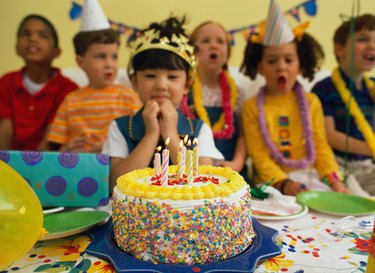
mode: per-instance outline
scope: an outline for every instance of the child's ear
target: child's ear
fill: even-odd
[[[83,57],[79,55],[76,55],[76,62],[79,67],[82,68],[83,61]]]
[[[257,73],[263,76],[263,72],[262,65],[260,62],[257,64]]]
[[[194,82],[194,80],[193,76],[189,74],[186,81],[186,86],[185,86],[188,90],[189,92],[189,90],[192,86]]]
[[[336,56],[340,59],[342,56],[343,51],[344,47],[344,46],[338,43],[337,42],[334,46],[334,52]]]
[[[136,90],[137,82],[136,77],[134,72],[133,74],[129,75],[129,79],[134,90],[135,88]]]
[[[54,58],[56,58],[60,56],[61,54],[61,49],[60,48],[56,48],[54,54]]]

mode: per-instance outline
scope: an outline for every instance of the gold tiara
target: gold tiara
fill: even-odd
[[[195,70],[197,63],[194,53],[194,47],[189,44],[189,39],[183,35],[179,35],[173,34],[170,39],[165,36],[160,38],[160,31],[152,29],[145,32],[143,34],[130,44],[131,51],[130,56],[128,67],[128,71],[129,75],[134,74],[133,62],[133,58],[138,54],[144,51],[152,49],[160,49],[169,51],[174,53],[179,56],[187,62],[192,70]]]

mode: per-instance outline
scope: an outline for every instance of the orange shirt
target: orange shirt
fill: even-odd
[[[104,141],[107,137],[109,126],[112,120],[118,117],[128,115],[132,115],[138,111],[141,107],[141,102],[136,92],[123,86],[117,85],[102,89],[93,89],[89,87],[85,87],[77,90],[66,96],[63,102],[60,106],[51,127],[47,141],[62,144],[68,143],[70,139],[81,136],[89,135],[92,133],[98,136]]]

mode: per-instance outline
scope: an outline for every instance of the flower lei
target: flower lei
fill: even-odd
[[[309,111],[309,106],[305,95],[301,85],[298,83],[296,83],[295,90],[299,107],[299,111],[301,116],[302,124],[304,130],[303,135],[305,140],[306,158],[298,160],[285,158],[273,142],[270,137],[266,122],[264,109],[265,91],[265,87],[261,88],[257,96],[257,105],[259,114],[258,121],[261,133],[262,133],[265,143],[268,148],[273,159],[278,163],[282,165],[286,166],[290,168],[301,169],[306,168],[315,161],[315,150],[314,143],[312,135],[312,130],[310,122]]]
[[[216,123],[212,125],[209,119],[208,114],[203,104],[202,91],[201,83],[197,75],[195,78],[193,88],[194,106],[198,117],[212,128],[214,137],[216,139],[226,139],[231,138],[234,132],[234,127],[233,110],[237,97],[237,89],[234,81],[227,72],[224,71],[219,74],[219,78],[222,94],[223,112],[220,117]],[[187,117],[194,117],[187,106],[187,98],[185,98],[181,106],[181,109]]]
[[[355,122],[359,130],[362,134],[371,150],[375,160],[375,135],[370,125],[365,118],[356,100],[354,99],[351,100],[351,94],[347,87],[345,82],[341,76],[338,68],[333,70],[333,71],[331,76],[334,84],[340,96],[346,107],[349,111],[350,115],[354,117]],[[368,77],[364,77],[365,82],[368,90],[373,90],[374,86],[374,82],[369,79]]]

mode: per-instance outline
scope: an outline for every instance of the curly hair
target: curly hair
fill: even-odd
[[[324,58],[324,52],[322,47],[317,40],[307,33],[304,33],[301,40],[295,39],[294,42],[296,44],[297,52],[300,64],[300,73],[303,77],[308,79],[309,81],[313,80],[315,72],[319,70],[323,62]],[[255,79],[258,73],[257,68],[263,57],[265,46],[260,43],[253,43],[249,37],[244,53],[244,59],[242,65],[241,63],[240,71],[244,74],[248,76],[252,79]]]
[[[104,30],[91,31],[83,32],[79,32],[74,36],[73,41],[74,46],[76,55],[83,56],[91,45],[94,44],[111,44],[115,43],[120,44],[119,34],[117,32],[112,29],[106,29]]]

